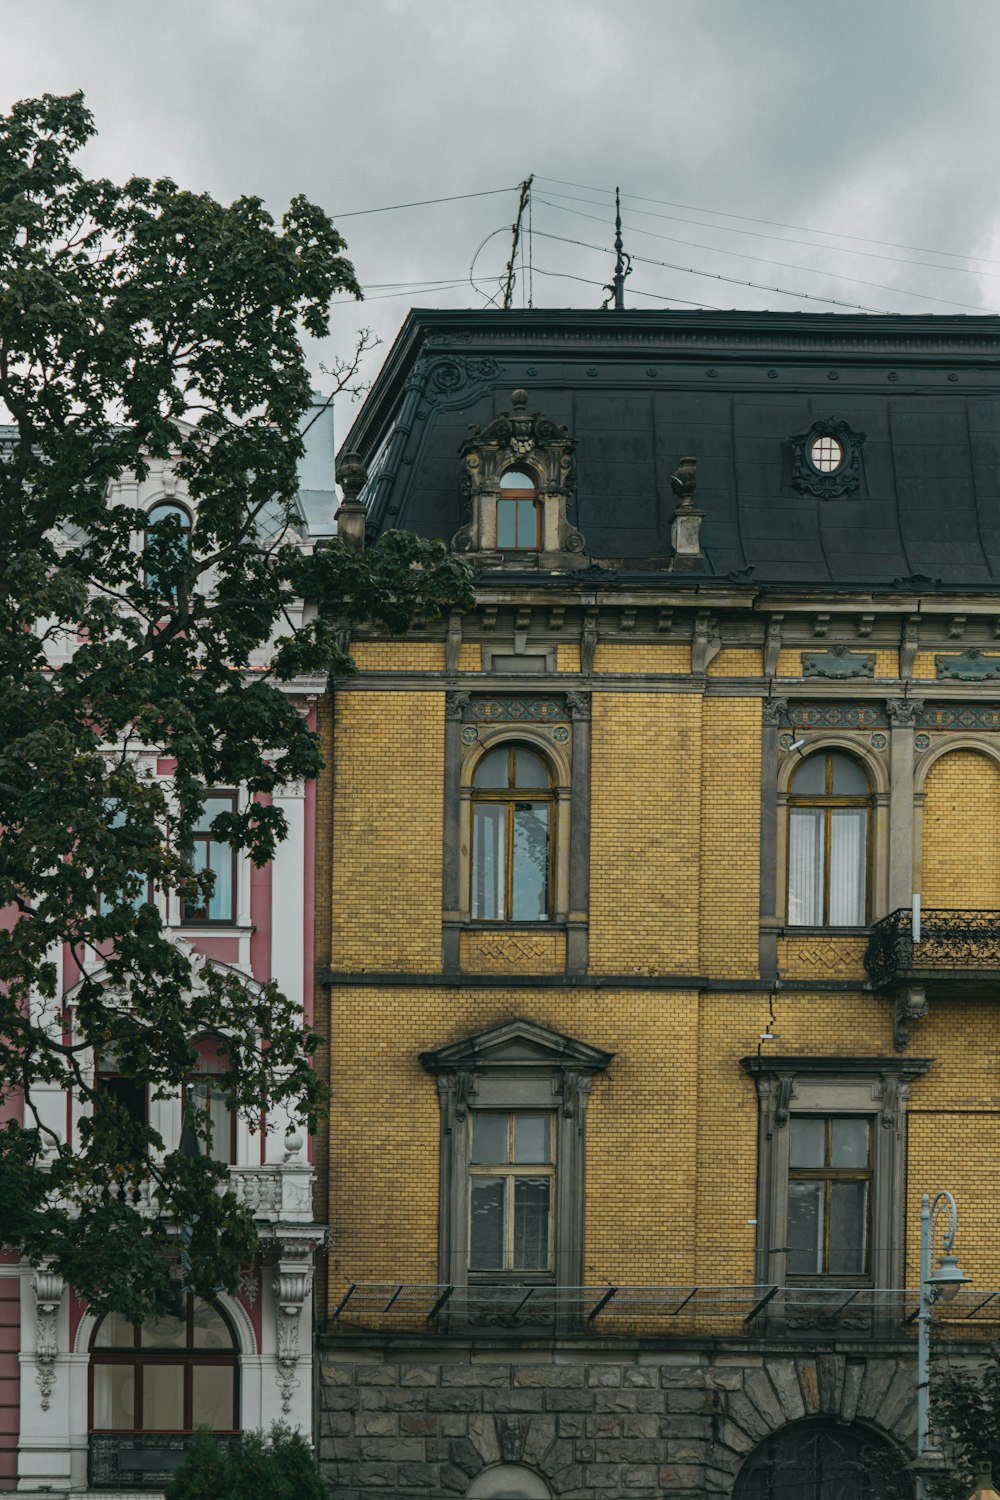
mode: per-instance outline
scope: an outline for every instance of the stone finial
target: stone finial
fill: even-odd
[[[342,455],[337,465],[336,479],[343,491],[344,499],[335,515],[338,537],[346,545],[356,549],[363,549],[365,540],[366,509],[359,497],[368,477],[367,467],[359,454],[353,452]]]
[[[693,505],[693,497],[697,482],[697,459],[693,456],[686,456],[681,458],[675,471],[671,477],[671,484],[674,492],[679,498],[681,508],[690,509]]]
[[[674,551],[669,567],[669,571],[701,571],[704,566],[704,558],[701,550],[700,530],[705,511],[695,508],[693,498],[697,482],[697,459],[692,456],[685,456],[679,462],[677,468],[671,477],[671,485],[679,503],[673,514],[671,529],[671,541]]]
[[[511,396],[513,408],[515,412],[525,411],[528,398],[528,394],[526,390],[522,388],[518,388],[513,391]]]

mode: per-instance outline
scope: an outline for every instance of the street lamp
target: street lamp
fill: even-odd
[[[954,1198],[948,1190],[937,1192],[932,1202],[928,1194],[923,1195],[921,1209],[918,1332],[917,1425],[917,1459],[923,1458],[929,1446],[929,1379],[931,1308],[937,1299],[949,1300],[971,1279],[962,1272],[952,1251],[957,1227],[957,1209]],[[931,1250],[935,1223],[942,1214],[946,1221],[942,1241],[942,1250],[937,1267],[931,1272]],[[970,1498],[995,1495],[995,1490],[975,1490]],[[919,1494],[926,1493],[926,1481],[919,1479]]]
[[[989,1465],[979,1467],[974,1488],[968,1497],[968,1500],[1000,1500],[1000,1494],[994,1486],[991,1469]]]

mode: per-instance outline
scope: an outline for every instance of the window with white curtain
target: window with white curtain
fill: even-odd
[[[476,920],[530,922],[547,920],[550,914],[552,828],[555,803],[550,771],[540,756],[523,746],[508,744],[489,751],[478,764],[473,780],[472,825],[471,914]]]
[[[868,874],[870,835],[871,791],[866,772],[854,758],[838,752],[819,752],[806,758],[793,778],[789,798],[788,849],[788,924],[804,926],[863,926],[868,919]]]

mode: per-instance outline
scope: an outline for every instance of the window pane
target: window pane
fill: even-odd
[[[184,1366],[180,1364],[161,1364],[145,1363],[143,1367],[143,1405],[142,1426],[145,1430],[162,1431],[184,1431]]]
[[[99,1430],[132,1430],[135,1425],[134,1396],[135,1392],[134,1366],[130,1364],[106,1364],[95,1362],[93,1366],[93,1417],[94,1427]]]
[[[538,534],[537,511],[533,500],[524,499],[514,502],[517,507],[517,546],[524,549],[537,548]]]
[[[824,1183],[820,1181],[790,1181],[788,1187],[788,1212],[787,1233],[788,1255],[787,1269],[790,1275],[816,1274],[822,1271],[824,1228],[823,1215],[824,1195]]]
[[[829,1274],[859,1275],[864,1273],[866,1265],[868,1183],[864,1181],[833,1181],[831,1185],[829,1265]]]
[[[229,1329],[220,1313],[209,1304],[197,1299],[194,1303],[193,1316],[193,1347],[205,1349],[233,1349],[234,1342]]]
[[[213,1366],[197,1365],[192,1368],[192,1394],[193,1420],[198,1425],[206,1425],[214,1431],[233,1430],[236,1426],[236,1420],[234,1396],[234,1372],[232,1366],[226,1365]]]
[[[504,747],[488,752],[480,761],[475,771],[473,783],[476,788],[506,788],[508,784],[508,749]]]
[[[792,1116],[790,1122],[790,1167],[802,1169],[821,1168],[825,1165],[826,1131],[826,1121],[824,1117]]]
[[[506,1164],[508,1157],[507,1145],[508,1125],[508,1116],[503,1114],[477,1113],[473,1115],[472,1162],[476,1164]]]
[[[514,1253],[513,1266],[515,1270],[543,1270],[548,1268],[549,1262],[548,1240],[549,1236],[549,1198],[550,1182],[548,1178],[533,1178],[519,1177],[514,1180]]]
[[[865,894],[867,809],[862,808],[831,809],[830,900],[830,925],[863,925],[865,918]]]
[[[550,1151],[550,1117],[546,1115],[536,1115],[518,1114],[515,1119],[514,1162],[520,1164],[536,1164],[547,1163],[551,1160]]]
[[[523,471],[509,470],[501,477],[500,484],[501,489],[528,490],[535,490],[535,484],[531,477]]]
[[[793,925],[821,925],[823,918],[822,902],[824,857],[823,824],[824,812],[820,809],[793,808],[790,813],[789,834],[789,923]]]
[[[862,1118],[834,1118],[832,1122],[831,1157],[831,1166],[835,1168],[853,1168],[866,1169],[869,1163],[869,1137],[870,1129],[869,1120]]]
[[[839,795],[867,796],[870,789],[866,775],[861,766],[853,757],[835,754],[830,757],[832,774],[832,792]]]
[[[473,806],[473,866],[472,917],[486,920],[500,920],[505,917],[506,829],[506,805],[482,803]]]
[[[470,1184],[471,1209],[470,1232],[470,1268],[476,1270],[504,1270],[504,1201],[505,1183],[503,1178],[473,1177]]]
[[[97,1082],[100,1099],[111,1101],[116,1108],[138,1123],[144,1123],[146,1119],[146,1090],[145,1085],[129,1078],[99,1073]]]
[[[211,1144],[206,1153],[211,1159],[226,1164],[233,1163],[233,1113],[228,1109],[226,1092],[215,1082],[197,1080],[188,1085],[188,1092],[192,1103],[197,1109],[208,1113],[211,1130]],[[199,1145],[202,1151],[206,1150],[204,1139],[199,1135]]]
[[[520,788],[546,788],[550,785],[546,768],[540,757],[527,750],[519,748],[515,752],[515,785]]]
[[[213,892],[208,905],[208,920],[220,921],[229,920],[233,917],[233,891],[234,853],[230,846],[213,840],[202,848],[207,848],[207,865],[216,875]]]
[[[510,499],[499,499],[497,503],[497,546],[501,549],[517,548],[517,511],[518,501]]]
[[[109,1313],[103,1318],[94,1341],[94,1348],[132,1348],[134,1344],[135,1325],[126,1321],[119,1313]]]
[[[822,754],[814,754],[803,761],[792,779],[791,789],[795,795],[823,794],[825,790],[825,775],[826,757]]]
[[[547,916],[548,896],[549,832],[549,807],[547,803],[514,803],[512,919],[516,921],[542,920]]]
[[[183,1349],[187,1344],[187,1333],[186,1318],[180,1319],[169,1316],[148,1319],[140,1328],[140,1343],[143,1348],[157,1347],[162,1348]]]
[[[214,796],[210,795],[205,798],[201,814],[193,826],[193,833],[208,833],[211,825],[215,818],[222,813],[233,811],[233,798],[228,795]]]

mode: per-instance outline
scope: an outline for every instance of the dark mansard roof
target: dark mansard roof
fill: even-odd
[[[505,312],[411,311],[340,452],[359,452],[369,465],[369,536],[394,526],[449,540],[463,522],[457,454],[471,422],[482,426],[510,406],[514,388],[528,391],[528,408],[567,426],[576,440],[576,494],[569,517],[585,538],[587,558],[618,560],[626,573],[650,572],[670,556],[670,521],[676,502],[669,478],[683,455],[696,456],[707,576],[721,579],[750,570],[753,583],[878,587],[909,579],[951,588],[1000,589],[1000,318],[690,312],[513,310]],[[850,494],[805,494],[796,482],[796,454],[814,422],[842,423],[858,455],[857,485]]]

